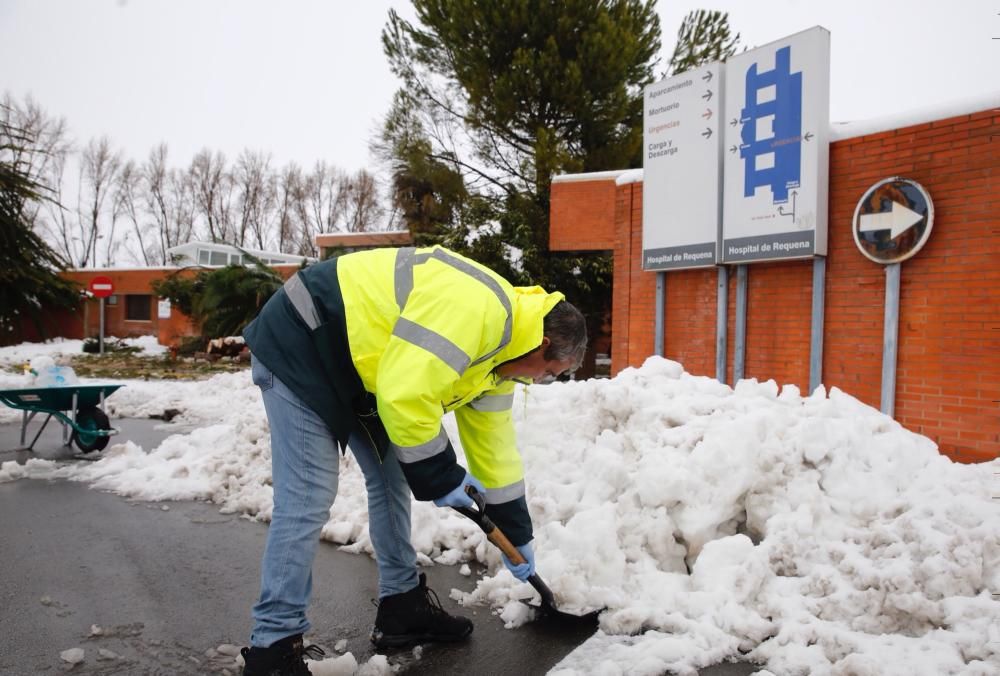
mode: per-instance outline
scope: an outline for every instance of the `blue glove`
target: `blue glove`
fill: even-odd
[[[515,566],[505,555],[501,554],[502,560],[504,564],[519,581],[525,581],[535,573],[535,565],[533,549],[531,542],[516,547],[526,562]]]
[[[485,494],[485,489],[482,483],[467,471],[464,479],[459,485],[448,493],[440,497],[433,500],[434,504],[439,507],[458,507],[473,508],[475,504],[471,497],[466,493],[466,487],[472,485],[479,492]]]

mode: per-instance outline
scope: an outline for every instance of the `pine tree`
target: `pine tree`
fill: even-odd
[[[77,286],[57,274],[66,268],[66,262],[35,233],[27,222],[26,213],[29,207],[45,199],[47,190],[30,173],[22,158],[31,152],[34,139],[0,119],[0,343],[16,342],[24,338],[25,322],[31,322],[39,335],[44,336],[46,332],[45,318],[57,310],[74,308],[80,300]]]
[[[267,301],[282,285],[284,280],[275,270],[254,260],[252,265],[230,265],[206,274],[203,281],[203,287],[195,302],[195,317],[200,321],[203,334],[209,337],[223,337],[237,335],[254,319]]]
[[[185,276],[175,273],[162,280],[152,281],[152,289],[156,295],[166,298],[183,313],[195,320],[201,328],[202,335],[208,338],[216,338],[239,335],[245,326],[253,320],[270,297],[281,288],[284,281],[277,271],[263,263],[255,257],[244,251],[245,265],[233,264],[215,269],[201,269],[193,276]]]
[[[397,204],[406,216],[406,201],[416,194],[431,198],[431,205],[449,205],[451,214],[439,214],[436,240],[463,251],[509,276],[515,283],[540,284],[561,290],[597,324],[610,305],[610,255],[554,256],[548,249],[549,185],[555,173],[606,170],[638,165],[642,138],[642,88],[651,81],[661,37],[652,0],[566,0],[556,3],[539,0],[415,0],[418,23],[411,24],[392,12],[383,33],[383,45],[393,70],[405,86],[387,120],[382,142],[393,158]],[[454,177],[460,177],[466,193],[455,188]],[[425,192],[411,192],[415,183]]]
[[[740,37],[739,32],[733,37],[728,22],[728,13],[717,11],[696,10],[689,13],[683,21],[678,33],[677,43],[669,64],[669,75],[678,74],[707,63],[725,60],[735,52]]]
[[[660,27],[654,0],[413,0],[418,21],[410,23],[391,11],[381,39],[392,70],[404,83],[385,122],[378,150],[392,165],[396,203],[419,243],[437,242],[471,255],[519,284],[537,284],[562,291],[581,308],[596,332],[610,310],[612,269],[610,252],[580,254],[552,253],[548,247],[550,182],[557,173],[591,172],[642,166],[643,88],[653,80],[660,44]],[[698,41],[723,34],[720,50],[732,49],[725,17],[713,19],[710,12],[684,34],[683,39]],[[686,48],[692,62],[701,55],[700,42]]]

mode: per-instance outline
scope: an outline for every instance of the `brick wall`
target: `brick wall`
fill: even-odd
[[[858,199],[877,180],[898,175],[921,182],[934,200],[935,223],[928,243],[916,256],[902,264],[895,417],[903,426],[933,439],[945,453],[959,460],[974,461],[1000,457],[1000,111],[986,111],[834,142],[830,150],[830,200],[824,336],[823,383],[828,387],[836,386],[877,409],[880,404],[885,287],[885,268],[863,257],[853,241],[852,218]],[[555,182],[552,187],[552,248],[566,250],[609,248],[615,252],[612,329],[612,373],[640,364],[654,352],[655,274],[641,271],[642,184],[604,180]],[[812,261],[749,264],[745,377],[796,385],[805,393],[809,385]],[[716,269],[666,273],[665,356],[681,362],[690,373],[715,376]],[[727,381],[731,383],[735,340],[736,270],[732,267],[729,278]],[[614,233],[613,246],[605,246],[603,236]],[[613,227],[601,218],[613,213]]]
[[[92,270],[72,270],[64,272],[62,276],[78,284],[84,290],[94,277],[101,276],[111,278],[117,300],[115,305],[105,304],[105,336],[130,337],[153,335],[164,345],[177,345],[183,337],[199,335],[201,330],[190,318],[173,307],[169,318],[158,318],[158,298],[152,290],[152,282],[172,275],[193,276],[199,269],[191,268],[179,270],[175,268],[138,268],[134,269]],[[99,299],[90,299],[81,303],[77,310],[71,312],[61,311],[52,314],[46,323],[46,335],[78,339],[88,337],[96,337],[99,333]],[[126,315],[127,296],[149,296],[150,318],[146,320],[129,320]],[[279,265],[273,267],[283,277],[287,279],[299,269],[299,265]],[[25,327],[28,331],[28,341],[40,338],[29,327]]]
[[[614,180],[596,182],[588,181],[560,183],[558,191],[554,186],[551,195],[550,243],[553,250],[613,250],[615,243],[616,184]]]

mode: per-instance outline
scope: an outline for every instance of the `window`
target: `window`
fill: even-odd
[[[206,249],[198,249],[198,259],[197,261],[199,265],[208,265],[209,263],[210,252]]]
[[[210,256],[210,260],[209,264],[215,266],[223,266],[227,265],[228,255],[224,252],[212,251]]]
[[[151,315],[152,295],[125,295],[125,302],[126,309],[124,318],[128,321],[151,321]]]
[[[243,256],[240,254],[229,254],[229,264],[232,265],[234,264],[239,265],[243,265]]]

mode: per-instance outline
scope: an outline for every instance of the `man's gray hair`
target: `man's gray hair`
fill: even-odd
[[[555,305],[544,318],[543,332],[545,337],[549,338],[550,342],[545,351],[544,358],[549,361],[557,361],[572,360],[573,365],[571,370],[578,368],[583,360],[588,340],[586,322],[582,313],[573,305],[563,299]]]

